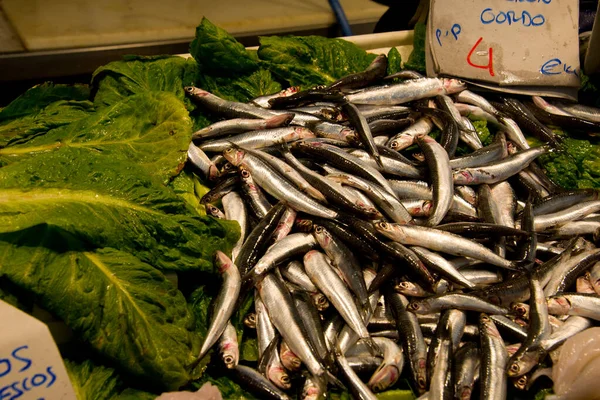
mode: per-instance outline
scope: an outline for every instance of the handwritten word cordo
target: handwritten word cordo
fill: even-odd
[[[527,11],[524,10],[515,12],[516,11],[500,11],[495,13],[492,8],[485,8],[480,15],[480,22],[486,25],[494,23],[501,25],[504,24],[511,25],[516,24],[520,24],[525,27],[535,27],[544,25],[546,21],[545,17],[541,13],[533,16]]]
[[[578,70],[572,66],[562,62],[559,58],[554,58],[547,61],[540,67],[540,72],[544,75],[572,74],[576,76],[579,76]]]
[[[7,358],[0,358],[0,378],[10,377],[14,375],[10,384],[4,386],[0,386],[0,400],[16,400],[31,390],[40,387],[49,388],[56,382],[56,375],[52,370],[53,366],[48,366],[44,368],[36,368],[32,359],[24,354],[28,350],[28,346],[21,346],[14,349]],[[26,374],[23,374],[27,371],[31,371]],[[33,367],[33,371],[29,370]]]
[[[451,34],[455,41],[458,40],[458,37],[461,32],[462,28],[461,28],[460,24],[454,23],[456,24],[453,24],[450,30],[445,30],[445,35],[441,29],[436,29],[435,35],[439,46],[443,46],[442,45],[441,37],[447,37]]]

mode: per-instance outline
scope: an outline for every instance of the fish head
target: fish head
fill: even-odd
[[[368,385],[373,392],[381,392],[385,390],[396,383],[400,375],[400,372],[396,366],[388,364],[389,365],[381,365],[369,380]]]
[[[231,369],[236,367],[238,363],[239,359],[239,351],[237,343],[231,342],[227,342],[221,346],[222,358],[223,362],[228,369]]]
[[[301,361],[296,354],[292,352],[292,351],[283,340],[280,345],[280,358],[281,362],[286,369],[292,371],[296,371],[300,370],[301,366]]]
[[[192,86],[186,86],[185,88],[184,86],[184,91],[189,95],[195,97],[203,97],[211,94],[211,93],[200,88]]]
[[[518,353],[512,357],[516,359],[510,361],[507,370],[507,375],[510,377],[521,377],[526,374],[534,368],[538,366],[540,360],[545,354],[543,350],[538,348],[538,349],[529,350],[520,355]],[[527,383],[525,380],[525,384]]]
[[[223,274],[229,270],[229,268],[235,267],[235,266],[229,257],[222,252],[218,250],[215,254],[215,262],[217,267],[219,271],[219,273]]]
[[[471,399],[472,391],[473,391],[473,387],[464,385],[466,386],[461,386],[456,389],[456,398],[457,398],[461,400],[467,400]]]
[[[516,388],[520,390],[525,390],[529,379],[527,375],[524,375],[513,380],[513,384],[515,387]]]
[[[465,169],[460,169],[453,172],[453,180],[455,184],[462,185],[469,184],[475,181],[475,177],[472,174],[472,173]]]
[[[495,324],[494,323],[488,315],[482,313],[480,316],[479,321],[479,326],[480,332],[484,332],[488,334],[487,335],[498,338],[501,338],[500,334],[497,329]]]
[[[324,388],[318,383],[313,379],[307,378],[303,387],[301,397],[302,400],[318,400],[324,398]]]
[[[229,147],[223,151],[223,155],[227,161],[228,161],[235,166],[239,166],[242,162],[245,156],[245,152],[240,148],[232,144],[233,145]]]
[[[240,166],[239,170],[239,174],[241,178],[243,181],[251,186],[251,188],[255,188],[255,187],[250,171],[246,168],[242,166]]]
[[[294,127],[293,134],[289,135],[289,139],[292,140],[305,139],[310,138],[314,138],[316,137],[314,133],[309,129],[304,127]]]
[[[266,120],[265,121],[265,127],[268,128],[275,128],[280,126],[289,124],[293,119],[295,115],[294,113],[284,113],[286,114],[276,115]]]
[[[413,144],[414,144],[414,138],[412,135],[406,134],[401,134],[396,138],[391,141],[390,140],[389,147],[392,149],[398,151],[405,149]]]
[[[422,294],[423,290],[415,285],[415,284],[409,281],[401,281],[396,284],[394,288],[397,292],[403,294],[411,296],[418,296]]]
[[[244,325],[249,328],[251,329],[255,329],[256,327],[257,321],[256,314],[253,312],[251,312],[246,315],[243,321]]]
[[[426,359],[422,358],[418,358],[416,362],[416,366],[415,377],[416,382],[419,393],[424,393],[427,388],[427,382],[426,363]]]
[[[323,227],[319,225],[314,225],[313,228],[313,234],[319,245],[323,247],[323,248],[327,247],[331,244],[332,238],[331,234]]]
[[[413,313],[422,314],[428,313],[428,311],[430,308],[429,304],[425,301],[415,301],[410,303],[407,307],[407,310],[413,312]]]
[[[568,299],[559,295],[559,296],[552,297],[547,300],[548,311],[553,314],[557,314],[562,315],[567,314],[571,308],[571,304]]]
[[[206,205],[205,203],[205,209],[207,214],[212,216],[214,217],[218,217],[221,213],[221,211],[215,206],[211,204],[207,203]]]
[[[457,93],[466,89],[466,85],[464,81],[457,79],[452,79],[444,78],[443,81],[443,85],[446,93],[448,94],[452,94]]]
[[[434,293],[438,294],[442,294],[448,292],[450,289],[450,283],[445,279],[440,279],[433,285]]]
[[[522,318],[526,318],[527,320],[529,313],[529,309],[528,305],[523,303],[513,302],[510,306],[511,312],[517,316]]]
[[[291,389],[291,382],[290,378],[285,369],[278,365],[269,366],[267,370],[267,378],[274,384],[281,389],[286,390]]]
[[[324,294],[320,293],[315,293],[311,295],[313,302],[318,310],[319,311],[321,312],[327,309],[330,305],[328,300]]]
[[[406,238],[406,234],[404,232],[401,225],[393,224],[384,221],[381,221],[373,223],[374,228],[379,232],[388,237],[396,241],[401,241]]]

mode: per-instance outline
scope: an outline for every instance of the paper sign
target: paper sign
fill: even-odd
[[[427,34],[428,40],[430,68],[437,74],[448,75],[500,85],[523,86],[552,86],[579,87],[578,0],[463,0],[459,1],[443,0],[432,0]]]
[[[70,382],[60,354],[46,325],[25,313],[0,300],[0,318],[2,325],[0,332],[0,400],[16,399],[27,400],[77,400]]]

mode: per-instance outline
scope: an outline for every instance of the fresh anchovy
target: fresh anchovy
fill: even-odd
[[[190,86],[184,88],[187,94],[191,97],[193,101],[199,104],[203,107],[219,115],[222,115],[229,118],[269,119],[276,115],[276,114],[268,110],[253,105],[225,100],[209,92],[199,88]]]
[[[214,301],[214,314],[211,319],[206,337],[198,355],[197,361],[202,359],[223,333],[234,310],[241,287],[241,277],[237,267],[224,253],[217,251],[215,257],[215,263],[223,279],[223,283],[219,292]]]
[[[430,171],[430,175],[433,198],[433,209],[430,217],[428,218],[427,225],[432,226],[438,225],[445,216],[452,204],[454,191],[451,170],[449,162],[448,154],[444,148],[434,140],[426,135],[417,139],[419,145],[425,156]]]
[[[260,399],[279,400],[290,400],[289,396],[282,391],[273,384],[265,377],[257,371],[249,367],[242,365],[238,365],[236,368],[232,369],[231,375],[234,380],[251,392],[255,393]]]
[[[348,247],[344,243],[325,228],[315,224],[313,232],[314,237],[330,259],[335,267],[340,271],[342,277],[357,297],[360,303],[364,306],[368,301],[368,297],[367,288],[364,279],[359,261]]]
[[[381,392],[392,386],[396,383],[402,372],[404,361],[404,355],[402,349],[392,340],[385,338],[373,338],[378,347],[382,350],[383,356],[383,361],[376,371],[373,374],[369,380],[368,385],[374,392]]]
[[[345,96],[350,103],[358,104],[391,105],[400,104],[424,98],[433,97],[440,94],[453,94],[465,89],[464,83],[458,80],[453,79],[422,78],[422,79],[411,80],[381,88],[366,89],[362,91]]]
[[[475,284],[470,281],[450,263],[440,255],[425,248],[417,246],[412,246],[411,248],[422,260],[428,268],[442,275],[451,281],[461,286],[468,288],[474,288]]]
[[[362,355],[360,356],[347,356],[348,363],[355,373],[360,374],[372,374],[382,363],[382,358],[369,355]]]
[[[548,297],[554,295],[563,291],[574,283],[577,277],[582,273],[600,260],[600,249],[591,249],[593,250],[584,251],[559,264],[557,268],[553,269],[551,278],[544,288],[544,294]]]
[[[432,250],[439,251],[458,256],[465,256],[483,260],[491,264],[508,269],[513,269],[517,268],[516,262],[509,261],[495,254],[484,246],[454,234],[426,227],[393,224],[384,222],[379,222],[374,224],[377,231],[393,240],[406,245],[418,245]]]
[[[461,115],[469,118],[469,119],[477,121],[478,120],[485,121],[489,123],[494,126],[501,127],[501,125],[497,118],[492,114],[481,109],[480,107],[467,104],[459,103],[455,103],[455,107],[457,108]]]
[[[486,112],[494,115],[498,115],[498,110],[488,101],[483,97],[479,95],[468,90],[463,90],[454,96],[458,102],[470,104],[476,106],[480,108]]]
[[[413,282],[407,281],[402,281],[394,285],[394,290],[399,293],[407,296],[416,297],[427,297],[433,295],[433,293],[426,290],[419,285]]]
[[[307,141],[301,141],[293,144],[291,149],[297,149],[303,153],[326,159],[327,162],[343,170],[357,175],[363,178],[379,184],[387,191],[393,195],[393,191],[386,180],[379,171],[362,163],[358,158],[349,154],[337,147],[323,143]]]
[[[380,159],[382,163],[382,166],[377,165],[375,161],[371,158],[365,150],[351,150],[349,154],[353,155],[371,167],[376,169],[383,173],[402,177],[418,179],[424,177],[424,172],[420,169],[400,159],[389,157],[386,155],[380,155]],[[389,180],[388,183],[392,184]]]
[[[433,121],[428,117],[422,117],[415,122],[415,123],[389,139],[387,146],[394,150],[399,151],[406,149],[415,143],[417,137],[427,135],[433,130]]]
[[[356,188],[361,190],[374,202],[381,208],[383,212],[387,215],[394,221],[400,223],[408,223],[412,221],[412,218],[406,209],[399,200],[396,199],[395,195],[391,195],[383,188],[360,177],[345,173],[335,173],[327,175],[329,178],[339,182]]]
[[[238,345],[237,332],[234,326],[229,322],[228,322],[225,329],[222,334],[219,340],[219,351],[222,357],[223,362],[228,369],[234,368],[238,365],[239,355],[239,349]]]
[[[322,193],[313,187],[303,178],[301,174],[285,162],[276,157],[261,150],[256,149],[254,150],[248,150],[249,153],[261,158],[282,175],[297,186],[300,190],[317,200],[323,202],[326,200]]]
[[[285,200],[294,209],[325,218],[336,218],[338,213],[327,208],[314,200],[303,193],[287,180],[279,175],[275,170],[263,161],[256,157],[239,149],[231,147],[224,152],[225,157],[236,166],[242,165],[251,172],[256,182],[268,193],[279,200]]]
[[[294,226],[294,223],[296,219],[297,213],[295,210],[287,206],[273,234],[273,243],[276,243],[288,236]]]
[[[545,231],[549,234],[554,238],[568,238],[576,236],[593,235],[595,241],[600,235],[600,221],[588,221],[583,220],[579,221],[575,221],[565,223],[553,229]]]
[[[291,388],[291,380],[282,362],[277,344],[278,344],[278,338],[274,338],[272,342],[266,350],[263,357],[266,358],[264,371],[260,371],[275,385],[282,390],[287,390]]]
[[[340,370],[346,378],[346,382],[347,381],[352,392],[357,399],[366,400],[377,400],[377,398],[369,388],[358,376],[351,367],[347,360],[340,350],[336,350],[336,360]]]
[[[369,123],[369,127],[374,138],[380,136],[390,134],[394,132],[397,132],[408,127],[409,126],[414,123],[414,119],[409,117],[405,118],[399,119],[381,119],[375,120]]]
[[[566,320],[564,324],[545,339],[540,342],[540,346],[545,352],[549,352],[555,349],[572,336],[592,326],[592,322],[590,319],[574,315],[572,315]]]
[[[555,227],[567,222],[580,219],[592,213],[600,211],[600,200],[593,200],[591,201],[583,202],[562,210],[549,214],[535,216],[535,228],[537,232],[550,228]]]
[[[336,139],[342,141],[347,142],[348,144],[356,142],[358,139],[354,130],[345,125],[324,121],[319,121],[308,124],[308,127],[314,132],[317,137],[322,138]]]
[[[275,115],[266,119],[247,119],[239,118],[226,120],[217,122],[210,125],[197,131],[192,134],[192,140],[205,140],[228,135],[232,135],[250,131],[254,131],[275,128],[287,125],[292,121],[294,115],[292,112],[279,115]]]
[[[453,172],[454,183],[460,185],[472,185],[484,183],[492,184],[503,181],[516,174],[524,169],[539,156],[548,152],[549,148],[546,146],[540,146],[528,150],[524,150],[508,157],[502,160],[497,161],[481,167],[465,168],[458,169]]]
[[[600,112],[598,108],[594,107],[587,106],[582,104],[570,104],[560,103],[559,106],[561,109],[570,114],[579,118],[587,120],[591,122],[600,122]]]
[[[451,169],[468,168],[481,166],[501,159],[504,151],[500,142],[496,142],[487,146],[461,157],[456,157],[449,161]]]
[[[240,134],[232,137],[205,142],[199,146],[204,152],[220,152],[228,148],[233,144],[251,149],[266,147],[282,143],[315,137],[314,133],[307,128],[295,126],[289,126],[287,127],[273,128],[260,131],[252,131]]]
[[[416,383],[417,390],[422,393],[426,390],[427,384],[426,362],[427,352],[422,333],[416,315],[411,312],[407,311],[407,307],[410,302],[402,295],[389,290],[385,294],[385,299],[386,303],[391,310],[396,321],[396,325],[401,339],[400,342],[407,357],[413,381]]]
[[[190,143],[187,154],[190,161],[196,168],[202,172],[203,176],[210,180],[214,180],[219,174],[218,170],[216,166],[201,149],[192,143]]]
[[[460,130],[459,135],[460,140],[472,150],[478,150],[484,147],[478,134],[477,130],[473,124],[468,118],[463,116],[461,119],[464,125],[470,128],[467,130]]]
[[[496,271],[497,272],[481,269],[482,270],[470,269],[465,270],[460,270],[461,274],[469,281],[477,287],[485,286],[502,282],[503,280],[502,274]]]
[[[439,399],[448,400],[454,398],[454,390],[452,378],[452,345],[449,338],[442,338],[439,349],[437,353],[437,358],[431,378],[429,396],[432,399]]]
[[[408,117],[413,110],[410,107],[397,105],[384,106],[378,105],[369,105],[357,104],[358,108],[365,117],[369,123],[375,121],[379,119],[395,119]]]
[[[235,262],[238,255],[244,242],[246,231],[248,227],[248,220],[246,208],[244,202],[237,192],[230,192],[222,198],[222,202],[226,219],[237,221],[240,226],[240,237],[232,249],[232,261]]]
[[[320,290],[324,293],[331,303],[342,316],[348,325],[363,339],[370,339],[369,334],[365,325],[362,317],[354,302],[351,294],[344,283],[335,272],[326,256],[316,250],[312,250],[305,254],[304,259],[305,270],[311,279]]]
[[[273,324],[294,353],[299,357],[313,375],[319,378],[324,378],[326,374],[324,367],[320,364],[307,338],[302,325],[300,325],[300,318],[297,311],[294,306],[292,299],[283,282],[273,274],[268,273],[257,285],[259,291],[260,297],[268,311],[269,316]]]
[[[482,399],[499,400],[506,399],[507,383],[507,378],[505,372],[508,356],[504,342],[497,329],[493,321],[484,314],[480,315],[479,322],[481,354],[480,381],[480,390]]]
[[[384,168],[379,156],[379,152],[375,143],[366,118],[363,116],[355,105],[351,103],[344,103],[341,107],[343,112],[348,116],[350,122],[354,127],[362,144],[380,167]]]
[[[306,292],[295,290],[291,293],[297,310],[305,327],[309,341],[315,350],[316,355],[324,363],[328,355],[327,345],[326,344],[324,334],[322,329],[320,317],[318,311],[309,295]]]
[[[263,358],[263,355],[268,346],[272,343],[276,336],[275,329],[270,319],[266,308],[257,293],[255,293],[255,300],[254,300],[256,320],[257,346],[259,359]]]
[[[304,270],[302,263],[296,260],[287,263],[285,266],[281,265],[280,270],[284,278],[290,282],[302,288],[306,291],[313,293],[317,292],[319,290],[314,285]]]
[[[213,218],[222,219],[226,219],[225,215],[220,209],[215,206],[211,204],[205,204],[205,210],[208,216],[209,215],[215,217]]]
[[[409,303],[408,310],[418,314],[422,314],[433,313],[447,309],[453,308],[461,310],[482,312],[492,314],[499,314],[504,315],[508,313],[507,308],[500,307],[472,295],[457,293],[451,293],[434,296]]]
[[[298,92],[288,96],[271,98],[268,102],[271,108],[279,109],[299,107],[316,102],[334,102],[339,103],[345,100],[344,96],[337,91],[336,91],[321,87],[317,87]]]
[[[506,226],[486,223],[474,222],[454,222],[436,226],[436,229],[452,233],[463,236],[485,237],[489,237],[489,235],[516,236],[526,236],[527,232],[519,229],[511,228]]]
[[[472,187],[463,185],[454,185],[455,193],[461,197],[470,204],[474,206],[476,206],[478,201],[476,192]]]
[[[202,196],[200,200],[200,204],[204,204],[216,202],[220,199],[225,195],[236,189],[240,181],[238,176],[234,176],[223,180],[216,185],[212,189]]]
[[[301,396],[301,400],[321,400],[325,398],[325,389],[322,384],[312,377],[307,377],[303,386]]]
[[[534,215],[541,215],[554,213],[565,209],[577,204],[584,203],[589,201],[598,200],[600,193],[594,189],[576,189],[574,190],[564,191],[546,197],[536,204],[534,204]]]
[[[389,182],[399,200],[421,199],[429,200],[433,199],[431,190],[427,182],[423,181],[415,181],[393,180],[389,180]]]
[[[524,150],[531,148],[517,122],[510,118],[506,117],[500,117],[499,120],[504,125],[505,129],[505,133],[508,139],[515,143],[518,148]]]
[[[596,262],[591,268],[590,271],[589,279],[596,293],[600,295],[600,262]]]
[[[269,211],[258,223],[252,230],[241,247],[237,257],[237,264],[240,269],[241,274],[244,275],[255,265],[263,251],[265,250],[286,210],[285,204],[280,202],[271,208]]]
[[[383,80],[398,79],[408,80],[411,79],[419,79],[423,78],[423,75],[416,71],[410,70],[403,70],[387,76],[383,78],[385,79]]]
[[[264,108],[270,108],[269,100],[273,98],[280,97],[286,97],[294,94],[300,91],[300,88],[297,86],[292,86],[282,90],[276,93],[268,95],[260,96],[253,99],[249,102],[251,103]]]
[[[455,382],[455,398],[462,400],[469,400],[471,396],[476,380],[479,378],[480,360],[480,349],[472,342],[466,344],[456,351],[454,355],[453,371]]]
[[[319,245],[312,235],[307,233],[295,233],[287,236],[269,248],[263,256],[257,262],[252,271],[253,278],[257,280],[279,264],[292,257],[303,254]]]
[[[541,109],[551,114],[553,114],[563,116],[569,116],[571,117],[574,116],[565,111],[549,103],[541,97],[539,96],[532,96],[532,100],[535,105]]]
[[[600,320],[600,298],[596,295],[572,293],[564,293],[550,297],[547,301],[548,310],[551,314],[558,315],[573,315],[590,318],[597,321]]]
[[[548,308],[540,280],[534,273],[530,279],[530,315],[528,333],[526,338],[517,352],[509,358],[507,373],[509,377],[516,377],[524,375],[530,370],[527,365],[523,362],[523,355],[539,348],[540,342],[546,339],[550,335],[551,331],[550,325],[548,319]]]
[[[264,218],[272,206],[258,185],[255,184],[249,171],[242,167],[240,170],[240,174],[242,185],[242,191],[248,201],[247,202],[251,209],[254,215],[260,219]]]
[[[347,194],[339,183],[333,181],[317,173],[305,166],[288,151],[286,150],[281,152],[284,157],[311,185],[319,190],[325,197],[330,202],[335,204],[349,212],[360,215],[368,219],[375,219],[383,217],[377,209],[366,205],[362,207],[358,205],[348,198]]]
[[[344,91],[344,90],[360,88],[367,86],[381,79],[385,76],[387,68],[387,57],[384,55],[378,55],[364,71],[348,75],[336,81],[328,86],[328,89],[336,89]]]
[[[596,293],[594,289],[594,288],[589,280],[589,272],[577,278],[576,283],[576,293],[590,294],[594,294]]]
[[[342,113],[335,103],[315,103],[314,105],[310,105],[302,107],[290,109],[290,111],[295,112],[300,112],[307,113],[311,114],[328,121],[338,122],[342,122],[346,120],[345,116]]]

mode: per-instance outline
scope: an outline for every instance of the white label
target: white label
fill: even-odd
[[[77,400],[59,352],[46,325],[25,313],[0,300],[0,319],[2,323],[0,331],[0,400],[10,400],[14,399],[29,400],[52,400],[56,399]]]
[[[433,70],[436,74],[449,75],[503,85],[579,87],[578,0],[463,0],[459,1],[443,0],[432,0],[427,34]]]

